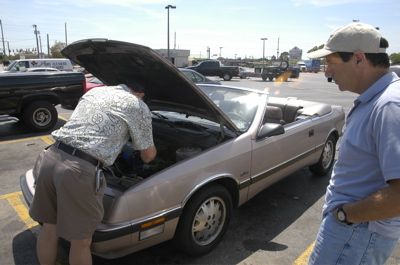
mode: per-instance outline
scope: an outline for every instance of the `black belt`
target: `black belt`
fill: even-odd
[[[95,166],[97,166],[101,167],[101,162],[93,157],[75,148],[63,143],[59,141],[56,141],[54,145],[57,149],[64,151],[64,152],[76,157],[77,157],[89,162]]]

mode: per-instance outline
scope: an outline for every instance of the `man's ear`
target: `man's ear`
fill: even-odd
[[[360,51],[357,51],[353,53],[353,57],[357,66],[364,66],[367,60],[366,56],[364,55],[366,54]]]

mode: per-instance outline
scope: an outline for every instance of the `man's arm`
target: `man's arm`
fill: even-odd
[[[140,150],[142,160],[144,161],[142,162],[148,163],[152,161],[155,157],[157,153],[156,147],[154,145],[146,149],[142,150]]]
[[[343,207],[347,217],[347,220],[352,223],[368,222],[388,219],[398,217],[400,216],[400,179],[395,179],[390,181],[388,186],[380,190],[361,200],[354,202],[345,204]],[[337,219],[337,209],[335,212],[335,216]]]

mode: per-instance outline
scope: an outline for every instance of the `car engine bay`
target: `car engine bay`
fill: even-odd
[[[197,154],[222,142],[232,138],[229,134],[222,137],[220,130],[214,130],[204,126],[191,122],[179,120],[172,121],[170,120],[166,121],[160,118],[153,118],[153,138],[157,151],[157,155],[155,159],[149,163],[144,163],[141,158],[140,151],[131,147],[131,142],[127,143],[113,165],[103,168],[107,183],[107,185],[122,191],[124,191],[160,171],[171,166],[178,162]]]

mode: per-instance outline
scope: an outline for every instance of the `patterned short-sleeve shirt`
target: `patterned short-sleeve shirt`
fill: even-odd
[[[57,130],[52,133],[53,138],[78,149],[90,155],[99,160],[106,166],[112,164],[120,153],[123,147],[131,137],[132,147],[137,150],[141,150],[146,149],[154,145],[152,133],[151,113],[146,104],[132,93],[125,85],[119,85],[117,86],[111,86],[97,87],[90,90],[82,97],[69,120],[63,127]]]

